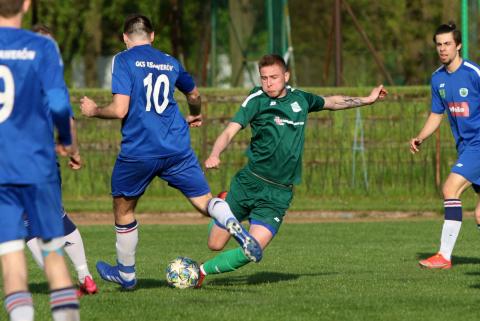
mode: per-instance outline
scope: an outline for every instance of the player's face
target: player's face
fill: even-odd
[[[265,66],[260,69],[260,75],[262,86],[263,91],[270,97],[274,98],[278,98],[282,97],[286,95],[286,84],[289,79],[289,72],[284,70],[281,66],[276,64],[269,66]]]
[[[448,66],[453,61],[459,57],[459,51],[462,44],[456,45],[452,32],[446,33],[437,35],[435,41],[436,39],[436,47],[440,60],[443,64]]]

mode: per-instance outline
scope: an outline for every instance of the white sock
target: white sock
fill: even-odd
[[[451,255],[456,242],[456,240],[460,231],[461,226],[462,222],[461,221],[445,220],[442,230],[441,240],[441,244],[439,252],[446,260],[451,260]]]
[[[31,293],[27,292],[16,292],[8,295],[5,298],[4,304],[6,309],[9,316],[10,321],[34,321],[34,311],[32,298]]]
[[[52,312],[52,316],[54,321],[80,321],[80,317],[79,310],[77,309],[62,309],[60,310],[56,310]]]
[[[37,264],[42,270],[44,269],[44,265],[43,258],[41,252],[41,250],[38,244],[38,237],[37,239],[36,237],[31,239],[26,243],[31,253],[34,260]]]
[[[135,220],[134,224],[123,226],[116,225],[116,241],[117,259],[119,263],[125,266],[135,266],[135,257],[136,249],[138,242],[138,225]],[[123,279],[127,281],[133,280],[135,277],[135,273],[126,273],[120,271],[120,274]]]
[[[34,319],[34,310],[33,305],[23,305],[17,307],[10,312],[10,321],[33,321]]]
[[[67,254],[72,262],[77,272],[77,275],[80,282],[83,283],[86,276],[91,276],[88,267],[84,247],[83,241],[80,233],[78,229],[76,229],[71,233],[64,237],[66,243],[64,249]]]
[[[212,198],[209,202],[208,207],[208,211],[209,215],[218,221],[222,226],[226,226],[226,221],[231,218],[232,218],[236,219],[231,210],[227,202],[219,198]]]

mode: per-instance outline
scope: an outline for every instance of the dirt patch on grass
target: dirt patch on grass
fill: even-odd
[[[438,212],[394,212],[372,211],[296,211],[294,212],[288,212],[285,218],[286,223],[338,222],[369,221],[402,220],[443,218]],[[207,224],[210,219],[195,212],[187,212],[185,213],[137,213],[136,217],[140,224]],[[69,215],[74,222],[79,225],[102,225],[114,223],[113,213],[69,213]],[[472,213],[466,213],[466,216],[472,216]]]

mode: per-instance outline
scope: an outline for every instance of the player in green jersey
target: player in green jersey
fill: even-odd
[[[265,55],[258,63],[262,86],[253,89],[229,124],[216,140],[209,158],[204,162],[207,169],[218,168],[220,164],[220,156],[237,133],[250,124],[252,136],[247,152],[248,164],[236,174],[231,183],[230,190],[226,199],[236,217],[240,221],[248,219],[250,223],[250,233],[259,243],[263,250],[268,245],[278,231],[293,197],[293,185],[301,182],[302,159],[308,113],[324,110],[340,110],[370,105],[385,97],[387,92],[382,85],[375,87],[367,97],[358,97],[336,96],[323,97],[287,86],[290,75],[283,58],[277,55]],[[222,253],[200,265],[201,275],[198,286],[200,287],[206,275],[234,271],[250,262],[239,247]],[[230,234],[217,221],[210,225],[208,241],[209,248],[216,251],[221,251],[230,238]]]

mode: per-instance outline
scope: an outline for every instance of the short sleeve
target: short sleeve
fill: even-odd
[[[308,104],[308,112],[317,112],[322,110],[325,104],[325,101],[323,97],[318,95],[313,94],[306,92],[301,91],[302,94]]]
[[[188,93],[192,91],[195,87],[195,83],[193,79],[190,74],[186,71],[185,70],[181,64],[180,63],[178,64],[179,68],[179,75],[176,82],[176,86],[180,91],[184,93]]]
[[[120,53],[113,58],[112,65],[112,94],[121,94],[129,96],[131,95],[132,88],[133,86],[132,79],[130,76],[128,66],[124,58]]]
[[[435,88],[435,87],[432,81],[431,88],[431,111],[434,113],[439,114],[443,114],[445,110],[444,104],[442,102],[441,95],[440,97],[439,89]],[[443,90],[445,89],[440,89]]]
[[[240,108],[234,116],[231,121],[238,123],[244,128],[248,125],[257,113],[258,112],[259,100],[254,98],[262,93],[260,90],[249,95],[246,99],[242,104]]]

